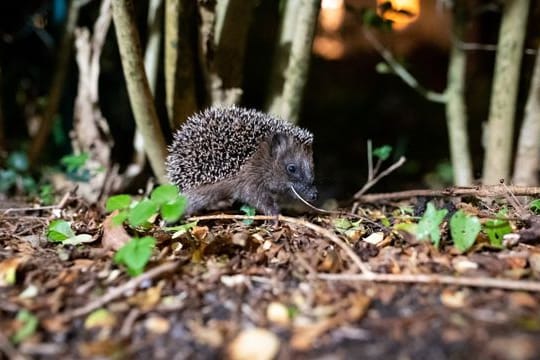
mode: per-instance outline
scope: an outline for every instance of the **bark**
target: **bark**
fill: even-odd
[[[254,2],[242,0],[219,0],[216,6],[200,3],[199,10],[202,21],[200,28],[200,44],[199,48],[206,88],[210,104],[239,104],[242,94],[243,71],[248,32],[251,21]]]
[[[33,139],[28,152],[29,160],[31,164],[35,164],[41,155],[46,144],[53,126],[54,120],[57,113],[64,87],[65,80],[71,54],[74,31],[78,19],[80,7],[84,2],[77,0],[72,0],[70,4],[64,32],[58,54],[59,53],[49,92],[49,94],[41,123],[35,137]]]
[[[504,7],[499,36],[498,46],[488,122],[486,130],[486,151],[484,160],[483,179],[483,184],[496,184],[502,179],[508,179],[509,175],[512,149],[512,142],[514,127],[514,119],[521,61],[523,52],[523,45],[525,36],[529,5],[529,0],[508,0],[503,2]]]
[[[301,2],[301,0],[290,0],[285,2],[285,4],[281,20],[279,32],[279,39],[274,55],[267,101],[266,106],[267,111],[272,112],[272,109],[279,106],[281,92],[283,88],[284,80],[284,74],[286,70],[297,23],[297,16]]]
[[[150,0],[147,19],[148,34],[148,39],[144,55],[144,61],[146,74],[151,92],[155,95],[155,88],[156,86],[159,61],[159,55],[162,37],[163,13],[163,0]]]
[[[159,182],[163,183],[167,182],[165,168],[166,146],[145,72],[139,38],[133,14],[133,2],[129,0],[112,0],[113,18],[125,78],[131,105],[137,128],[140,132],[144,140],[145,148],[151,167]]]
[[[292,41],[287,67],[283,75],[284,83],[278,98],[273,101],[268,111],[290,121],[293,123],[297,123],[305,85],[307,81],[313,38],[321,0],[302,0],[296,16],[297,22],[294,37]]]
[[[3,78],[2,69],[0,66],[0,152],[5,150],[7,149],[7,145],[5,142],[5,126],[3,102],[3,90],[2,92],[3,86],[2,88]]]
[[[524,118],[519,137],[513,177],[513,181],[515,185],[523,185],[534,186],[538,185],[538,174],[540,159],[540,46],[537,50],[535,63],[526,105]]]
[[[99,94],[98,89],[100,69],[100,58],[106,36],[110,26],[111,18],[110,0],[103,0],[100,9],[100,13],[94,25],[92,36],[87,28],[76,29],[75,34],[76,61],[79,69],[79,77],[77,95],[75,100],[73,129],[71,133],[73,152],[77,154],[85,153],[90,156],[84,166],[90,170],[101,169],[111,170],[111,162],[110,155],[113,144],[107,122],[103,117],[99,105]],[[79,184],[78,193],[89,202],[97,202],[107,181],[107,173],[103,171],[98,171],[90,177],[89,181]],[[109,184],[114,187],[114,183]]]
[[[165,33],[165,68],[166,90],[166,102],[169,121],[172,129],[176,128],[192,114],[197,110],[197,104],[195,92],[194,67],[193,53],[190,41],[190,31],[195,12],[193,1],[185,0],[166,0]]]
[[[468,130],[467,129],[467,119],[464,90],[465,86],[466,64],[466,55],[464,50],[459,47],[458,41],[463,36],[461,15],[456,12],[460,10],[457,8],[454,17],[454,38],[449,60],[448,76],[446,94],[446,114],[449,139],[450,151],[455,186],[467,186],[472,184],[473,180],[472,162],[470,155]]]

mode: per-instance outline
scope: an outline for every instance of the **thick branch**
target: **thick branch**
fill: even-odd
[[[48,96],[47,103],[40,126],[30,146],[28,154],[29,160],[34,165],[41,155],[49,137],[60,102],[67,72],[72,49],[74,32],[78,19],[80,7],[84,2],[77,0],[71,0],[64,32],[58,54],[59,53]]]
[[[284,79],[283,88],[277,98],[272,99],[272,104],[268,111],[294,123],[298,121],[304,88],[307,81],[313,38],[321,0],[302,0],[296,15],[297,22],[295,26],[294,35],[291,45],[290,53],[287,67],[283,75]],[[292,6],[285,9],[289,11],[296,9]],[[285,13],[284,17],[291,16]],[[284,20],[282,27],[286,24]]]
[[[488,184],[498,183],[500,179],[507,179],[510,171],[510,166],[514,125],[514,119],[521,64],[529,5],[529,0],[509,0],[504,2],[504,8],[499,37],[488,123],[486,130],[486,148],[483,173],[483,183]]]
[[[519,185],[528,185],[532,186],[538,184],[538,172],[540,165],[540,51],[537,51],[535,63],[525,110],[525,114],[519,137],[513,179],[514,184]]]
[[[166,145],[157,115],[148,83],[145,73],[137,28],[133,16],[133,5],[131,0],[113,0],[112,3],[114,24],[124,72],[131,104],[137,127],[145,141],[145,149],[154,173],[160,182],[166,182],[165,169]]]

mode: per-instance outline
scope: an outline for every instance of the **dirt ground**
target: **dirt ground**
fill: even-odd
[[[157,246],[143,275],[133,278],[113,262],[113,252],[103,245],[106,213],[98,207],[71,200],[63,209],[0,211],[0,358],[19,359],[131,358],[136,359],[208,359],[229,357],[235,359],[540,359],[540,245],[535,235],[502,250],[479,244],[463,255],[452,247],[444,228],[441,249],[383,224],[381,214],[389,214],[395,207],[387,205],[361,209],[363,220],[349,232],[336,231],[336,215],[283,218],[279,223],[256,221],[250,225],[236,219],[200,220],[194,229],[176,238],[156,225],[145,232],[157,238]],[[64,246],[48,241],[45,235],[48,224],[54,217],[69,220],[76,233],[91,234],[92,242],[75,246]],[[21,342],[12,339],[26,324],[18,316],[23,308],[36,317],[37,325]],[[370,280],[346,276],[364,271],[391,276]],[[512,224],[516,233],[534,228],[531,223],[516,221]],[[473,279],[469,286],[459,282],[462,278]],[[365,241],[371,235],[378,238],[377,242]]]

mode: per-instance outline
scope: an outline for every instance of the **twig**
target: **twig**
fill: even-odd
[[[4,332],[0,332],[0,357],[1,359],[3,353],[8,359],[17,360],[23,360],[28,359],[20,353],[11,343],[7,337],[5,336]]]
[[[258,215],[254,216],[238,215],[219,214],[217,215],[199,216],[188,218],[187,221],[221,220],[243,220],[247,219],[254,220],[275,220],[290,223],[308,228],[325,237],[330,240],[342,249],[347,254],[362,273],[370,275],[371,271],[368,267],[345,242],[336,235],[327,229],[304,220],[286,216],[278,215],[277,218],[274,216]]]
[[[413,75],[406,70],[393,56],[391,52],[385,48],[367,28],[363,28],[363,33],[366,38],[392,69],[394,73],[398,76],[409,86],[430,101],[441,103],[446,103],[446,94],[434,92],[427,89],[420,85]]]
[[[458,47],[463,50],[468,51],[474,50],[483,51],[497,51],[498,47],[496,44],[488,44],[474,43],[459,41],[458,39]],[[537,50],[532,48],[525,48],[524,50],[524,54],[529,55],[535,55],[537,52]]]
[[[66,313],[62,315],[62,318],[67,321],[73,318],[87,314],[113,300],[122,296],[127,292],[135,288],[145,281],[158,277],[163,274],[175,270],[180,265],[180,261],[165,263],[150,270],[136,277],[121,285],[110,289],[102,296],[90,302],[82,307]]]
[[[298,193],[292,186],[290,188],[297,198],[308,207],[318,212],[322,213],[335,215],[342,216],[347,216],[355,218],[361,220],[379,228],[382,230],[388,230],[386,227],[366,217],[360,216],[352,212],[338,211],[326,210],[315,206],[310,203],[301,196]]]
[[[384,177],[388,175],[395,170],[400,167],[405,163],[406,159],[403,155],[399,160],[380,173],[374,178],[368,181],[354,196],[355,200],[356,199],[360,197],[368,190]]]
[[[457,277],[434,274],[383,274],[371,273],[369,274],[318,274],[318,278],[322,280],[333,281],[375,282],[402,283],[441,284],[485,288],[496,288],[500,289],[524,291],[536,292],[540,292],[540,281],[534,281],[513,280],[505,279],[499,279],[488,277]]]
[[[503,197],[507,195],[509,190],[511,192],[516,196],[536,196],[540,195],[540,187],[515,186],[489,185],[483,185],[485,186],[467,187],[450,187],[445,189],[433,190],[427,189],[409,190],[390,193],[370,194],[357,197],[354,199],[363,202],[374,202],[384,200],[397,200],[421,196],[430,197],[456,197],[465,196],[488,197]]]
[[[8,208],[4,209],[0,209],[0,211],[3,211],[2,216],[6,215],[13,212],[39,211],[44,210],[49,210],[60,209],[64,208],[67,202],[70,198],[75,190],[71,190],[66,193],[58,204],[54,205],[35,207]]]

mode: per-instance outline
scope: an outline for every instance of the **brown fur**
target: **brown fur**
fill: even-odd
[[[249,158],[236,175],[215,183],[204,185],[184,191],[189,203],[187,212],[191,214],[205,208],[213,206],[224,201],[228,202],[237,201],[251,205],[261,212],[268,215],[277,215],[280,210],[280,204],[285,200],[294,197],[290,187],[294,186],[295,190],[308,200],[313,200],[316,196],[316,190],[313,184],[313,159],[311,145],[299,144],[290,136],[282,134],[277,134],[262,142],[255,153]],[[294,164],[298,169],[293,176],[286,171],[289,164]]]

